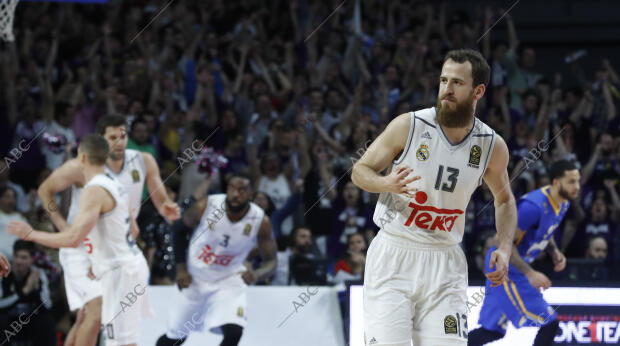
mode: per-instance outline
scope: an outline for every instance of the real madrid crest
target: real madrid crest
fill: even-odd
[[[421,144],[419,148],[416,153],[416,156],[419,161],[425,161],[429,158],[430,154],[428,147],[426,144]]]
[[[251,226],[250,224],[246,224],[244,228],[244,230],[243,235],[248,236],[250,235],[251,231]]]
[[[140,178],[139,173],[137,169],[133,169],[131,172],[132,178],[134,183],[135,183],[139,182]]]
[[[468,165],[469,167],[478,168],[479,168],[479,166],[481,155],[481,147],[477,145],[473,145],[470,150],[470,153]]]

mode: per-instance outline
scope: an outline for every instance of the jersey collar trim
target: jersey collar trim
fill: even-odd
[[[556,215],[556,216],[559,215],[561,208],[561,206],[558,206],[553,200],[550,195],[550,186],[546,186],[541,189],[542,193],[546,196]]]

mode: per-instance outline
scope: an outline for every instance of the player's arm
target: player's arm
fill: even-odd
[[[564,270],[566,263],[566,258],[557,245],[553,237],[549,241],[548,245],[546,248],[547,253],[550,255],[554,263],[554,270],[557,272]]]
[[[512,251],[510,259],[510,265],[514,266],[518,271],[527,276],[532,270],[531,266],[526,262],[523,259],[519,253],[517,245],[516,244],[512,246]],[[515,240],[521,239],[524,235],[525,231],[521,230],[522,229],[517,228],[515,235]]]
[[[532,286],[538,288],[546,288],[550,287],[551,283],[547,276],[542,273],[535,270],[523,259],[518,250],[518,246],[525,235],[526,230],[537,229],[542,215],[541,207],[526,199],[520,202],[518,208],[518,222],[517,229],[515,233],[515,243],[512,250],[512,255],[510,259],[510,264],[526,277]]]
[[[390,122],[386,128],[369,147],[357,163],[353,166],[352,175],[352,181],[359,187],[369,192],[375,193],[386,192],[402,193],[412,197],[416,190],[406,185],[421,178],[420,176],[406,177],[414,170],[406,166],[401,166],[396,170],[385,176],[381,174],[392,162],[398,155],[402,153],[407,142],[411,121],[411,117],[410,112],[400,115]]]
[[[177,204],[168,197],[166,190],[160,176],[160,172],[157,163],[151,154],[147,153],[142,153],[143,158],[146,170],[146,183],[150,198],[152,199],[154,205],[162,216],[171,222],[177,220],[180,215],[180,210]]]
[[[83,181],[84,179],[82,171],[76,159],[71,159],[55,170],[51,174],[39,187],[37,192],[42,204],[49,215],[50,219],[59,231],[62,232],[68,228],[68,223],[58,210],[60,210],[55,201],[54,196],[57,193],[65,190],[72,185]]]
[[[248,270],[243,273],[242,277],[247,284],[251,284],[257,281],[265,279],[271,276],[276,269],[277,259],[277,246],[272,233],[272,227],[269,218],[265,215],[263,219],[259,230],[257,236],[258,249],[259,249],[262,260],[261,266],[254,271]]]
[[[508,262],[512,251],[515,232],[517,224],[517,211],[515,199],[512,193],[507,169],[509,158],[509,154],[507,146],[503,139],[497,135],[496,143],[494,147],[485,173],[483,177],[494,197],[495,213],[498,244],[497,245],[498,249],[492,253],[490,261],[490,268],[495,268],[494,272],[486,274],[487,278],[492,282],[492,286],[497,286],[507,280],[508,268]]]
[[[81,244],[96,223],[105,203],[113,204],[114,202],[109,194],[104,188],[96,186],[86,188],[80,197],[79,206],[79,211],[75,218],[74,222],[63,232],[59,233],[52,233],[35,230],[28,224],[20,221],[15,221],[9,224],[8,231],[22,239],[35,242],[45,246],[54,248],[71,247],[75,248]]]
[[[176,279],[179,289],[187,288],[191,284],[192,278],[190,274],[188,273],[186,263],[187,252],[191,235],[194,230],[199,224],[202,216],[207,206],[208,196],[197,201],[183,213],[182,217],[174,222],[172,226],[173,238],[173,243],[175,255],[176,269]]]

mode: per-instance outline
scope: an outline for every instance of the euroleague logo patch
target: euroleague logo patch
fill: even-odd
[[[471,147],[469,159],[468,166],[474,168],[479,168],[480,160],[482,151],[479,145],[474,145]]]
[[[419,161],[425,161],[430,157],[430,153],[428,149],[428,146],[422,143],[416,153],[416,156]]]
[[[444,319],[444,326],[445,334],[457,334],[457,325],[456,327],[457,322],[455,317],[451,315],[447,315]]]

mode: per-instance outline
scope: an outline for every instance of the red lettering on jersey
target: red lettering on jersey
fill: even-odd
[[[230,264],[235,257],[234,255],[218,255],[213,252],[210,245],[206,245],[202,250],[201,254],[198,257],[198,259],[203,261],[205,264],[210,265],[210,264],[226,266]]]
[[[444,229],[444,225],[445,217],[443,216],[437,216],[434,221],[430,229],[434,231],[435,230],[438,228],[438,229],[442,231],[446,231],[445,227]]]
[[[416,217],[415,221],[415,225],[420,228],[427,229],[428,229],[427,223],[432,220],[432,215],[426,212],[423,212]]]
[[[415,199],[418,204],[411,202],[408,205],[412,210],[410,215],[405,223],[405,226],[410,226],[415,220],[415,226],[419,228],[433,231],[438,230],[451,232],[456,220],[460,214],[464,214],[464,211],[457,209],[449,209],[437,208],[433,206],[424,206],[420,204],[427,202],[427,194],[420,190],[416,195]],[[417,211],[421,211],[420,215]]]
[[[93,250],[93,246],[88,237],[87,236],[84,240],[84,244],[87,249],[87,253],[90,254],[92,254]]]

